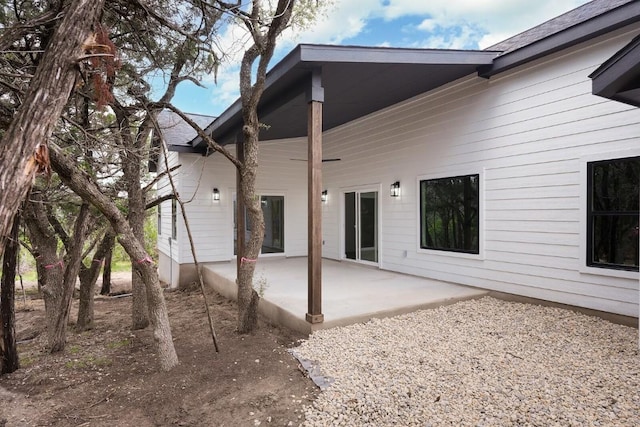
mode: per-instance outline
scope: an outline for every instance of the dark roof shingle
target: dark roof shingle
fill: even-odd
[[[185,121],[178,115],[172,111],[168,110],[163,110],[158,116],[158,122],[161,128],[165,141],[168,146],[181,146],[190,147],[193,139],[197,136],[197,132]],[[186,115],[197,124],[204,129],[212,123],[215,117],[206,115],[187,113]]]
[[[497,51],[501,51],[505,54],[529,45],[550,36],[591,19],[623,5],[637,0],[594,0],[548,21],[489,47],[485,50]]]

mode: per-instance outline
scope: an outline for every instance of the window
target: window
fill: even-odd
[[[284,196],[268,196],[264,195],[260,197],[263,214],[265,229],[261,254],[284,253]],[[237,255],[237,230],[238,226],[237,219],[237,205],[236,196],[234,193],[233,206],[234,234],[234,255]],[[245,211],[244,219],[245,221],[245,244],[250,238],[252,228],[246,210]]]
[[[157,234],[160,235],[162,234],[162,203],[159,203],[157,206]]]
[[[640,209],[639,202],[640,157],[627,158],[593,162],[587,163],[587,266],[625,270],[638,271],[638,230],[639,224],[638,217]]]
[[[265,233],[261,253],[284,253],[284,196],[261,196],[261,202],[265,227]]]
[[[471,175],[425,180],[420,181],[420,229],[421,237],[420,248],[479,254],[479,174]]]
[[[171,235],[172,239],[176,239],[177,237],[177,203],[175,199],[172,199],[171,206],[172,209],[171,214],[171,220],[172,228]]]

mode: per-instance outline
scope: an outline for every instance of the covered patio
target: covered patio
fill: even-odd
[[[262,311],[267,312],[265,306],[273,299],[299,291],[305,294],[299,301],[307,301],[305,321],[312,324],[293,328],[306,331],[331,326],[335,321],[327,318],[322,306],[322,294],[338,298],[338,294],[322,288],[326,286],[345,286],[327,284],[333,282],[340,283],[338,274],[334,280],[323,280],[325,263],[322,259],[322,219],[321,198],[323,190],[322,169],[323,156],[322,139],[326,131],[477,72],[478,67],[490,65],[499,52],[489,51],[426,49],[401,49],[377,47],[352,47],[302,44],[298,46],[267,73],[264,92],[258,105],[258,114],[262,125],[259,137],[260,142],[307,137],[307,190],[307,232],[308,250],[305,258],[306,268],[298,268],[307,287],[280,284],[286,292],[267,291]],[[243,123],[242,104],[240,98],[204,129],[219,145],[235,145],[237,160],[245,162],[245,143],[242,131]],[[183,151],[207,155],[211,154],[207,143],[199,135],[186,145],[172,146],[171,151]],[[247,226],[244,215],[237,214],[237,259],[243,259]],[[241,188],[242,175],[236,172],[236,212],[243,212],[245,208]],[[228,278],[235,287],[235,265],[230,264],[228,273],[219,276]],[[332,316],[337,319],[351,316],[350,310],[344,309]],[[287,277],[269,281],[288,283]],[[392,295],[382,293],[381,300],[388,299]],[[366,317],[369,311],[363,311],[358,315]],[[367,295],[363,284],[361,294]],[[293,301],[287,299],[286,308]]]
[[[486,295],[488,291],[378,269],[354,263],[322,259],[323,282],[322,287],[322,298],[324,323],[311,323],[305,320],[307,309],[307,273],[308,261],[306,257],[286,258],[280,257],[266,258],[262,257],[258,263],[254,280],[258,287],[262,283],[263,292],[258,311],[272,322],[305,333],[317,330],[363,322],[373,318],[387,317],[427,308],[432,308]],[[205,282],[219,293],[230,299],[237,299],[236,262],[222,262],[205,264],[203,270]]]

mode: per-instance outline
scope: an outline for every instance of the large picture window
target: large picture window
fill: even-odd
[[[421,248],[479,254],[479,174],[426,180],[420,181],[420,218]]]
[[[639,224],[638,217],[640,209],[639,201],[640,157],[618,159],[587,163],[587,265],[596,267],[638,271],[638,259],[639,253],[638,230]]]

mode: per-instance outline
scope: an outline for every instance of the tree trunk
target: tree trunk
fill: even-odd
[[[254,27],[250,21],[245,23],[252,33],[254,44],[245,51],[242,59],[240,73],[240,94],[242,106],[244,147],[244,161],[239,168],[241,190],[252,228],[252,232],[239,268],[238,287],[238,333],[248,333],[257,326],[257,309],[259,297],[253,287],[253,278],[257,259],[263,242],[265,225],[260,200],[255,191],[255,186],[258,168],[258,148],[260,124],[257,112],[259,102],[265,88],[267,66],[273,56],[277,38],[287,26],[291,16],[295,1],[285,0],[278,0],[272,20],[266,33],[262,33]],[[251,17],[260,16],[263,12],[261,2],[251,2]],[[255,74],[255,83],[252,84],[252,78]],[[257,68],[253,66],[258,58]]]
[[[140,159],[138,155],[138,147],[126,150],[126,156],[123,160],[123,176],[127,186],[128,196],[128,220],[135,237],[139,242],[144,242],[145,198],[140,183]],[[149,311],[145,286],[140,275],[132,267],[132,329],[145,329],[149,324]],[[132,266],[140,262],[140,259],[131,258],[131,262]]]
[[[78,317],[76,327],[77,332],[79,332],[94,328],[94,301],[95,285],[102,266],[106,266],[105,262],[107,254],[113,246],[115,241],[115,235],[109,228],[106,232],[96,251],[93,256],[89,269],[81,263],[79,276],[80,280],[80,291]]]
[[[102,282],[100,294],[103,295],[107,295],[111,293],[111,267],[113,252],[115,242],[115,238],[112,245],[109,249],[104,259],[104,264]]]
[[[257,171],[257,143],[255,149],[245,146],[245,164],[249,164],[249,168],[244,168],[240,181],[245,204],[251,229],[251,234],[243,253],[239,270],[238,285],[238,321],[237,328],[239,333],[248,333],[254,330],[257,325],[258,316],[257,312],[259,300],[259,296],[253,286],[253,280],[256,264],[264,237],[265,228],[260,198],[256,195],[255,186],[255,175]],[[254,156],[254,161],[249,160],[249,156]]]
[[[47,340],[49,348],[53,346],[55,339],[55,334],[51,326],[55,323],[62,297],[62,285],[64,269],[64,262],[57,255],[58,241],[55,232],[50,225],[45,210],[42,195],[39,191],[32,191],[29,200],[25,205],[24,212],[24,217],[36,262],[38,281],[45,305],[45,317],[47,328]]]
[[[89,179],[87,175],[76,166],[75,162],[62,154],[57,146],[51,145],[50,156],[52,166],[64,183],[86,201],[94,205],[111,223],[113,230],[119,235],[118,240],[130,257],[138,261],[132,266],[141,277],[145,285],[148,300],[150,319],[154,329],[154,337],[157,347],[158,358],[162,369],[168,370],[178,365],[178,359],[174,348],[167,309],[155,266],[144,248],[144,244],[137,239],[127,221],[114,202],[100,192],[99,188]]]
[[[121,144],[120,152],[123,175],[123,179],[127,189],[128,212],[127,219],[132,230],[137,240],[144,243],[144,223],[146,215],[146,205],[145,194],[141,185],[142,159],[146,158],[144,151],[148,138],[148,121],[144,120],[139,126],[132,123],[136,118],[131,116],[131,112],[116,102],[113,109],[116,116],[118,139]],[[140,275],[132,268],[132,329],[143,329],[149,325],[149,317],[146,291]],[[139,259],[130,258],[132,265],[139,263]],[[153,113],[149,110],[148,115]]]
[[[19,369],[19,361],[16,342],[15,327],[15,309],[14,305],[15,283],[15,278],[19,249],[18,235],[20,219],[16,215],[9,239],[7,240],[3,258],[1,283],[0,286],[0,317],[2,322],[0,346],[0,375],[13,372]]]
[[[53,329],[50,335],[53,339],[51,346],[51,353],[64,350],[66,343],[66,332],[70,314],[70,308],[74,290],[80,267],[82,252],[90,217],[88,203],[83,203],[75,223],[73,239],[70,250],[66,258],[66,267],[64,271],[63,283],[60,295],[60,305],[55,317],[55,323],[47,325]]]
[[[45,146],[74,86],[78,72],[78,60],[83,52],[82,44],[87,38],[93,25],[104,5],[104,0],[73,0],[69,6],[45,51],[22,103],[0,142],[0,255],[14,216],[32,184],[35,175],[39,168],[45,166],[35,156],[39,145]]]

